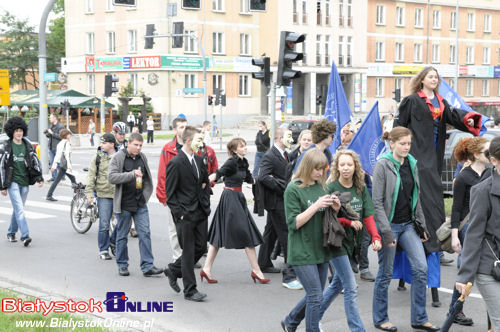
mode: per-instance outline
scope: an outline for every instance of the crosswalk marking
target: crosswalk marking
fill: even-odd
[[[32,207],[36,207],[48,209],[52,209],[60,211],[70,212],[70,205],[66,204],[67,205],[60,204],[56,204],[48,202],[32,201],[26,201],[26,206]]]
[[[56,216],[47,214],[29,211],[27,211],[25,210],[24,212],[27,219],[40,219],[53,218]],[[0,207],[0,214],[7,215],[12,215],[12,213],[13,209],[11,208]]]

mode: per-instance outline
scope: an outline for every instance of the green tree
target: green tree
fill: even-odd
[[[61,58],[65,57],[65,28],[64,5],[64,0],[57,0],[52,10],[56,15],[61,15],[56,18],[51,20],[48,27],[50,32],[47,36],[47,72],[56,72],[60,71],[61,63]]]
[[[34,26],[29,25],[28,20],[21,20],[5,10],[0,19],[0,68],[9,70],[10,74],[10,84],[15,85],[20,84],[22,89],[38,89],[38,40]]]

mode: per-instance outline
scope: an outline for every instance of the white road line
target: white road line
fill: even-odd
[[[61,211],[70,212],[70,205],[66,204],[57,204],[49,202],[33,201],[27,201],[25,205],[31,207],[37,207],[45,209],[51,209]]]
[[[54,196],[54,198],[58,199],[56,200],[67,202],[71,202],[73,197],[73,195],[70,196]]]
[[[40,219],[53,218],[56,216],[52,215],[28,211],[25,211],[26,218],[29,219]],[[0,207],[0,214],[9,215],[9,216],[12,215],[12,208],[8,208]]]
[[[445,288],[440,288],[442,287],[438,288],[439,291],[450,294],[453,294],[453,290]],[[470,293],[469,296],[470,297],[482,299],[482,296],[480,294],[474,293]]]

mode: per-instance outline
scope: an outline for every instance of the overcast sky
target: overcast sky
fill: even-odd
[[[30,24],[38,28],[40,22],[41,16],[48,2],[47,0],[0,0],[0,13],[6,10],[15,15],[16,17],[29,20]],[[49,22],[53,15],[54,14],[50,14],[47,23]]]

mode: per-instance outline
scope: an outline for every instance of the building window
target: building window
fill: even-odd
[[[302,49],[303,59],[301,61],[301,65],[306,65],[307,61],[307,56],[306,52],[307,48],[307,38],[305,38],[305,40],[301,43],[302,45]]]
[[[440,63],[440,45],[438,44],[433,44],[432,47],[432,63]]]
[[[196,81],[197,74],[185,74],[185,83],[184,87],[187,88],[196,88],[197,86],[197,79]],[[194,96],[196,94],[191,93],[189,93],[187,94],[184,95]]]
[[[423,9],[421,8],[416,8],[415,11],[415,27],[418,28],[423,28]]]
[[[451,12],[450,19],[450,30],[456,30],[457,24],[457,13],[455,12]]]
[[[338,65],[341,66],[345,66],[344,57],[344,38],[343,36],[339,36],[338,51]]]
[[[377,5],[376,20],[376,24],[379,25],[385,25],[385,6],[383,5]]]
[[[87,91],[89,95],[95,95],[95,74],[88,74],[87,77]]]
[[[131,83],[133,89],[133,93],[134,95],[138,95],[138,90],[139,92],[138,85],[138,74],[136,73],[131,73],[128,75],[128,79]]]
[[[297,24],[298,22],[298,10],[297,1],[299,0],[293,0],[293,23]],[[245,0],[241,0],[243,1],[248,3],[249,2]]]
[[[489,65],[491,61],[490,60],[490,48],[488,47],[483,47],[483,64],[488,65]]]
[[[137,52],[137,30],[128,30],[128,52],[130,53]]]
[[[212,7],[213,11],[219,12],[223,12],[225,11],[224,4],[224,0],[213,0],[213,5]]]
[[[212,84],[214,91],[214,93],[215,95],[218,89],[219,92],[220,93],[225,90],[225,75],[221,74],[214,74],[212,77]]]
[[[330,63],[330,35],[325,35],[325,45],[324,43],[325,49],[324,47],[325,52],[324,54],[325,58],[325,62],[324,62],[327,67]]]
[[[109,31],[107,32],[106,33],[106,52],[109,53],[115,53],[116,49],[115,48],[115,32],[113,31]]]
[[[450,45],[450,50],[449,63],[451,64],[455,64],[456,62],[456,46],[454,45]]]
[[[330,10],[331,12],[330,1],[331,0],[326,0],[325,7],[325,25],[330,25],[331,23],[330,17],[331,15]]]
[[[346,47],[347,45],[346,60],[346,66],[352,66],[352,37],[348,36],[350,37],[347,37],[347,42]]]
[[[434,10],[433,13],[433,24],[432,28],[435,29],[441,29],[441,11],[439,10]]]
[[[92,32],[88,32],[90,33],[86,33],[86,54],[92,55],[90,54],[95,54],[95,44],[94,33]]]
[[[472,97],[474,92],[473,85],[473,79],[467,79],[466,82],[466,96],[468,97]]]
[[[250,96],[250,76],[248,75],[239,75],[239,96]]]
[[[403,7],[396,7],[396,26],[398,26],[403,27],[405,24],[405,8]]]
[[[321,0],[317,0],[317,11],[316,9],[317,13],[317,25],[322,25],[322,13],[321,4]]]
[[[402,43],[396,42],[395,47],[395,61],[398,62],[403,62],[404,60],[404,44]]]
[[[106,12],[113,12],[114,10],[113,0],[106,0]]]
[[[471,32],[475,31],[475,14],[473,13],[468,13],[468,18],[467,31]]]
[[[375,97],[384,97],[384,79],[382,78],[376,78],[376,84]]]
[[[316,64],[317,66],[321,66],[321,55],[320,51],[321,45],[321,35],[317,35],[316,38]]]
[[[485,14],[484,17],[484,32],[489,33],[491,32],[491,15],[489,14]]]
[[[303,24],[307,24],[307,2],[308,1],[304,0],[302,2],[302,22]]]
[[[184,52],[187,53],[197,53],[197,44],[195,39],[193,38],[188,37],[184,37]],[[185,30],[184,32],[185,34],[196,35],[196,32],[193,30]]]
[[[347,25],[348,27],[352,27],[353,22],[352,15],[352,0],[347,0]]]
[[[482,82],[482,92],[481,96],[486,97],[490,96],[489,95],[489,80],[487,79],[483,79]]]
[[[422,44],[418,43],[415,43],[414,46],[414,62],[419,63],[423,62],[422,61]]]
[[[240,14],[250,14],[249,7],[249,1],[247,0],[240,0]]]
[[[394,85],[395,89],[400,89],[401,96],[403,96],[404,95],[403,88],[404,87],[403,82],[403,78],[396,78],[394,82],[395,83]]]
[[[474,64],[474,47],[472,46],[467,46],[466,51],[466,64]]]
[[[384,61],[385,59],[385,42],[376,42],[376,61]]]
[[[455,83],[455,79],[453,78],[454,79],[450,79],[448,82],[451,89],[456,91]]]
[[[251,55],[251,44],[250,35],[248,34],[240,34],[240,55]]]
[[[90,14],[94,13],[94,0],[85,0],[85,12],[86,14]]]
[[[212,53],[217,54],[224,54],[224,33],[220,32],[213,32],[213,44]]]

